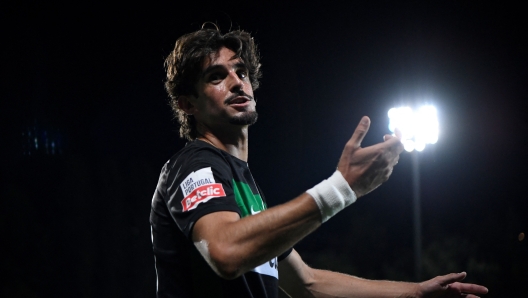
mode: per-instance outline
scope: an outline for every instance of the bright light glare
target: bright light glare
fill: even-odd
[[[389,121],[389,130],[393,133],[397,127],[402,133],[402,142],[406,151],[410,152],[414,150],[420,151],[424,150],[426,144],[434,144],[438,141],[439,127],[436,108],[430,105],[426,105],[414,110],[409,107],[392,108],[388,111]]]

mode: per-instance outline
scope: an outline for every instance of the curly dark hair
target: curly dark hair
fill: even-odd
[[[180,125],[180,136],[189,140],[193,140],[197,138],[196,122],[193,115],[188,115],[178,107],[178,96],[187,95],[191,95],[198,96],[195,86],[201,73],[204,59],[216,53],[223,47],[225,47],[235,52],[234,58],[240,57],[246,65],[253,90],[256,90],[259,86],[259,80],[262,75],[259,61],[260,59],[257,47],[253,39],[249,33],[239,30],[233,31],[223,34],[217,29],[203,29],[181,36],[176,42],[174,50],[170,54],[165,61],[165,65],[167,73],[167,78],[165,84],[165,88],[170,98],[170,105]]]

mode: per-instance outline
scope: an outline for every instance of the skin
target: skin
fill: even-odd
[[[198,96],[181,96],[178,101],[179,107],[189,115],[194,115],[196,120],[200,139],[207,140],[215,146],[228,152],[239,159],[247,161],[248,155],[248,125],[234,125],[229,122],[230,118],[243,116],[242,114],[256,112],[256,103],[253,99],[253,92],[247,71],[241,59],[231,59],[235,52],[223,47],[216,56],[205,60],[203,71],[196,85]],[[249,96],[237,96],[235,100],[241,100],[245,97],[247,102],[239,104],[227,104],[225,102],[242,92]]]
[[[235,212],[216,212],[201,217],[194,225],[192,239],[215,272],[225,279],[233,279],[284,252],[321,225],[321,214],[313,198],[306,192],[288,202],[268,209],[255,215],[241,218]],[[182,96],[178,102],[181,109],[195,117],[200,138],[246,162],[248,157],[248,125],[233,124],[231,119],[244,117],[256,111],[256,104],[253,98],[253,92],[245,66],[240,58],[234,59],[234,52],[222,47],[217,54],[204,61],[203,72],[196,84],[197,96]],[[309,268],[294,249],[291,254],[279,264],[280,287],[295,297],[464,297],[475,298],[474,294],[487,294],[487,289],[478,285],[460,283],[466,273],[439,276],[422,283],[410,283],[368,280],[344,274]],[[381,143],[362,148],[361,143],[370,126],[370,118],[363,117],[351,138],[345,146],[337,168],[359,198],[373,190],[389,178],[403,148],[399,136],[386,135]]]

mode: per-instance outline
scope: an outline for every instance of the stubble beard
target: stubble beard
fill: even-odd
[[[258,113],[255,111],[248,111],[246,112],[245,112],[240,115],[234,116],[229,119],[229,123],[231,124],[238,125],[251,125],[255,124],[258,118]]]

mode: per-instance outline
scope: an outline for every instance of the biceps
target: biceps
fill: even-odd
[[[240,219],[239,215],[235,212],[223,211],[218,212],[210,213],[198,219],[193,228],[192,233],[192,238],[193,242],[197,242],[205,240],[209,243],[216,241],[216,239],[221,238],[221,231],[225,231],[225,226],[236,221]]]
[[[196,223],[192,231],[192,239],[197,249],[212,269],[220,276],[226,278],[232,278],[234,274],[230,266],[226,266],[226,260],[229,260],[228,254],[229,241],[225,242],[226,234],[225,236],[226,226],[235,221],[239,220],[239,215],[234,212],[227,212],[222,211],[208,214],[200,218]]]

